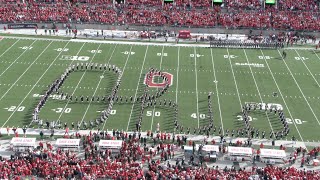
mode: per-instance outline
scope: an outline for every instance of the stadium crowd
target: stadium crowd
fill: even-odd
[[[185,137],[176,137],[164,134],[148,134],[154,143],[148,143],[146,138],[141,137],[141,133],[131,135],[114,131],[113,134],[95,133],[84,136],[76,133],[76,138],[81,138],[84,151],[84,157],[80,156],[78,152],[56,149],[48,143],[44,146],[41,141],[39,148],[15,155],[8,159],[0,158],[0,179],[17,179],[21,176],[34,176],[47,179],[68,179],[72,178],[83,179],[109,178],[114,179],[248,179],[258,177],[262,179],[320,179],[320,171],[314,171],[300,170],[292,167],[282,168],[274,166],[267,166],[263,168],[254,167],[240,170],[215,166],[211,168],[203,166],[186,166],[184,159],[176,160],[175,164],[166,163],[168,159],[173,159],[177,150],[187,143]],[[91,23],[121,24],[134,25],[171,25],[201,27],[221,26],[231,28],[266,28],[304,30],[320,30],[320,24],[319,1],[311,0],[300,0],[299,2],[292,0],[279,0],[278,7],[264,6],[260,0],[225,0],[224,6],[211,6],[211,0],[176,0],[174,4],[163,4],[158,0],[127,0],[125,4],[112,4],[112,0],[30,0],[0,0],[0,21],[6,23],[32,22]],[[123,139],[124,143],[118,153],[113,153],[109,150],[100,151],[96,144],[99,139]],[[314,148],[309,152],[307,157],[317,157],[320,148]],[[296,158],[304,150],[298,148],[292,157]],[[228,132],[233,137],[237,132]],[[210,126],[215,133],[217,127]],[[52,86],[51,92],[57,87]],[[39,111],[41,103],[35,113]],[[256,131],[252,131],[252,137]],[[173,143],[177,142],[177,148]],[[237,134],[241,133],[239,129]],[[222,11],[225,7],[226,11]]]
[[[4,0],[0,0],[0,21],[6,23],[33,22],[49,22],[72,23],[101,23],[119,25],[167,25],[199,27],[211,27],[215,26],[231,28],[267,28],[295,30],[320,30],[320,24],[319,1],[311,0],[302,0],[298,3],[293,0],[280,0],[277,6],[263,5],[261,1],[257,0],[226,0],[223,6],[219,5],[211,6],[211,1],[207,0],[203,1],[198,0],[194,1],[179,0],[174,3],[164,4],[160,1],[152,0],[141,0],[137,1],[133,0],[126,1],[127,4],[117,3],[113,5],[111,0],[74,0],[70,1],[56,0],[26,0],[20,1]]]
[[[186,138],[182,137],[176,138],[177,146],[171,143],[175,141],[173,137],[167,137],[166,141],[161,141],[163,133],[157,134],[147,137],[141,137],[141,135],[136,133],[128,135],[129,134],[117,131],[113,131],[111,135],[103,132],[84,135],[77,134],[65,137],[68,138],[80,138],[84,151],[84,156],[79,156],[78,150],[64,150],[55,148],[48,142],[40,141],[38,148],[14,155],[9,159],[0,158],[0,179],[20,179],[20,177],[34,177],[50,179],[69,179],[73,178],[80,179],[95,179],[99,178],[120,179],[217,179],[298,179],[305,179],[314,180],[320,178],[320,171],[300,170],[293,167],[288,167],[284,168],[273,166],[267,166],[263,168],[259,168],[255,167],[236,170],[233,166],[232,168],[215,166],[208,168],[205,163],[200,166],[190,166],[188,161],[183,158],[176,159],[176,163],[167,161],[173,159],[176,153],[182,146],[186,144]],[[102,139],[116,139],[123,140],[122,146],[119,151],[103,150],[99,150],[96,143]],[[300,156],[305,157],[306,151],[301,148],[297,148],[294,157]],[[307,154],[316,158],[320,148],[314,148]],[[154,140],[154,144],[150,146],[149,138]]]

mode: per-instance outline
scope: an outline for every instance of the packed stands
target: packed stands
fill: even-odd
[[[211,6],[211,1],[209,0],[177,0],[175,1],[176,5],[177,6],[182,7],[186,7],[190,8],[194,7],[195,8],[207,8]]]
[[[300,30],[320,30],[320,13],[310,12],[293,12],[289,13],[286,11],[279,11],[281,12],[272,13],[273,15],[273,28],[280,29]]]
[[[172,137],[162,138],[163,134],[150,137],[154,142],[153,146],[147,143],[146,138],[136,134],[130,135],[125,133],[113,131],[113,134],[95,133],[88,135],[84,135],[76,134],[76,137],[81,139],[82,148],[84,151],[84,157],[80,157],[78,153],[70,150],[57,149],[49,142],[40,141],[38,148],[12,156],[10,160],[1,158],[0,163],[0,179],[16,179],[19,177],[35,177],[49,179],[69,179],[73,178],[80,179],[95,179],[99,178],[118,179],[118,177],[122,177],[121,179],[187,179],[251,179],[257,177],[260,179],[320,179],[320,171],[302,170],[291,167],[284,168],[273,166],[267,166],[263,168],[254,167],[250,168],[237,170],[232,168],[214,166],[209,168],[188,165],[188,160],[179,161],[175,163],[168,163],[167,160],[174,159],[175,153],[182,145],[186,144],[186,139],[182,140],[177,138],[178,143],[174,145],[171,141]],[[100,151],[95,143],[102,139],[117,139],[124,140],[118,154],[109,149]],[[320,148],[313,148],[308,155],[305,150],[297,147],[294,157],[303,157],[308,156],[317,157]]]
[[[280,0],[279,2],[280,10],[285,10],[302,11],[319,11],[319,7],[316,0],[302,0],[298,2],[294,0]]]
[[[226,0],[225,3],[226,1],[226,5],[228,8],[235,9],[254,9],[256,10],[261,8],[262,6],[262,1],[258,0]]]
[[[129,6],[137,8],[141,8],[141,6],[144,7],[161,7],[162,5],[162,1],[160,0],[127,0],[126,2],[128,5]]]
[[[261,28],[259,27],[266,28],[270,28],[271,26],[271,22],[268,13],[264,12],[232,12],[230,13],[224,13],[220,15],[219,22],[223,27],[228,27],[239,28],[243,27],[250,28]]]
[[[256,28],[290,30],[319,30],[320,19],[319,8],[319,2],[312,0],[302,0],[298,2],[291,0],[279,0],[278,5],[264,8],[263,1],[257,0],[226,0],[223,6],[216,5],[212,7],[211,1],[207,0],[204,1],[200,0],[191,1],[187,0],[178,0],[173,3],[167,3],[163,4],[161,0],[129,0],[123,5],[123,1],[118,4],[116,0],[114,5],[112,0],[75,0],[71,1],[55,0],[28,0],[22,1],[0,0],[0,21],[4,23],[33,22],[75,23],[93,23],[137,25],[162,25],[179,26],[202,27],[219,27],[238,28],[242,27],[247,28]]]

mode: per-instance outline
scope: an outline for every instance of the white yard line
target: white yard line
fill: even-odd
[[[150,129],[152,133],[153,121],[154,121],[155,107],[157,105],[154,105],[152,113],[151,127],[150,128]],[[161,54],[160,66],[159,70],[161,71],[162,64],[163,58],[163,54],[164,46],[163,46]],[[157,90],[159,89],[158,87]]]
[[[27,94],[19,104],[17,107],[20,107],[25,100],[33,90],[40,81],[44,76],[46,73],[58,58],[63,51],[61,51],[51,63],[50,65],[40,77],[37,81],[32,87]],[[9,117],[2,126],[3,128],[6,124],[11,118],[17,110],[19,108],[16,108],[11,114]],[[64,48],[69,44],[69,43],[70,42],[66,43],[65,47]]]
[[[13,44],[3,52],[0,56],[0,58],[8,51],[17,43],[21,40],[19,38],[18,40],[13,43],[15,44]]]
[[[40,78],[34,86],[38,83],[45,74],[50,68],[58,58],[61,54],[63,51],[60,51],[58,55],[55,59],[50,65],[45,72]],[[79,50],[78,51],[76,55],[77,57],[81,51],[86,43],[83,43]],[[71,63],[70,61],[69,66],[73,64],[72,63],[75,61],[73,60],[71,60]],[[66,45],[68,45],[70,41],[64,46],[64,48],[68,46]],[[29,128],[32,123],[32,120],[29,125]],[[32,90],[34,88],[33,86]],[[30,90],[29,94],[31,92]],[[65,110],[61,111],[64,112],[64,111]]]
[[[312,50],[315,55],[316,55],[319,60],[320,60],[320,58],[314,50]]]
[[[305,96],[303,92],[300,87],[300,86],[297,82],[291,71],[286,62],[283,58],[282,59],[283,61],[291,75],[297,86],[306,102],[309,107],[311,111],[318,123],[320,126],[320,122],[318,118],[315,114],[311,106]],[[278,52],[282,58],[280,51],[278,49]]]
[[[25,49],[11,64],[0,74],[0,77],[14,64],[22,55],[25,55],[23,54],[29,50],[27,49]],[[28,47],[30,47],[38,40],[36,40],[32,42]]]
[[[176,83],[177,81],[176,86],[176,104],[178,104],[178,84],[179,72],[180,66],[179,68],[180,54],[180,47],[178,47],[178,58],[177,73],[177,78]]]
[[[197,64],[196,60],[197,62],[196,55],[196,49],[194,46],[194,52],[195,68],[196,84],[196,97],[197,103],[196,101],[197,109],[197,115],[198,125],[198,129],[200,126],[199,111],[199,104],[198,89],[198,83],[197,78],[198,80],[197,73]]]
[[[101,77],[102,76],[105,74],[106,70],[104,70],[101,75],[99,80],[99,81],[97,85],[93,94],[94,97],[96,93],[99,88],[101,82],[103,78],[104,77]],[[80,125],[81,123],[82,125],[83,120],[84,120],[87,113],[91,105],[92,101],[92,99],[91,99],[81,119]],[[107,62],[107,64],[108,66],[113,56],[115,50],[117,46],[118,45],[115,45],[110,57]],[[105,122],[106,122],[105,120],[104,124],[105,126]],[[124,68],[123,71],[121,72],[124,72]],[[103,127],[104,129],[104,126]]]
[[[316,80],[314,76],[310,70],[307,66],[305,62],[304,63],[304,59],[303,61],[300,55],[296,49],[295,51],[299,57],[300,58],[300,62],[301,60],[302,62],[307,69],[310,74],[318,86],[319,88],[320,86],[320,85],[317,80]]]
[[[261,101],[262,104],[263,102],[263,100],[258,86],[254,75],[252,71],[252,69],[250,65],[249,68],[254,81],[259,97]],[[267,112],[265,111],[266,116],[268,120],[272,133],[274,134],[274,130],[271,124],[271,122]],[[248,63],[250,63],[247,55],[245,49],[243,49],[247,62]]]
[[[213,72],[214,76],[214,80],[216,92],[217,99],[218,103],[218,107],[219,111],[220,119],[222,130],[223,135],[224,133],[224,129],[223,118],[221,110],[220,98],[219,96],[218,83],[216,74],[214,62],[213,58],[212,47],[211,49],[211,57]]]
[[[48,48],[53,42],[50,42],[46,47],[37,57],[28,67],[17,79],[4,94],[1,96],[0,101],[6,96],[6,95],[15,85],[24,75],[32,66],[41,56]],[[10,67],[13,63],[9,66]],[[2,75],[1,73],[0,77]]]
[[[85,119],[85,117],[91,105],[92,101],[92,99],[91,99],[83,115],[81,119],[80,124],[82,124],[84,119]],[[100,76],[98,83],[92,96],[96,96],[95,95],[101,82],[103,78],[101,77]],[[104,75],[105,71],[105,69],[102,74],[102,77]]]
[[[75,87],[75,88],[72,93],[71,96],[73,96],[78,87],[87,71],[87,68],[83,73],[80,79],[79,80],[79,81]],[[59,119],[57,119],[55,124],[57,124],[59,122],[61,117],[64,113],[64,112],[68,105],[70,101],[70,99],[69,99],[62,110],[58,118]],[[92,62],[96,55],[98,50],[100,49],[101,44],[99,44],[99,45],[90,61],[88,64],[90,64]],[[73,62],[72,60],[71,64]]]
[[[141,69],[139,78],[135,92],[134,98],[134,102],[136,100],[137,94],[139,87],[140,82],[142,74],[142,73],[144,66],[147,55],[149,45],[148,47],[147,45],[146,51],[144,57],[144,58]],[[131,109],[129,117],[126,131],[128,131],[131,120],[132,115],[135,102],[134,104],[133,102]]]
[[[109,65],[115,51],[117,47],[117,45],[115,45],[110,57],[108,61],[108,64],[106,65]],[[105,125],[107,121],[105,121],[102,129],[104,129]]]
[[[237,82],[235,78],[235,74],[234,73],[233,68],[230,57],[229,49],[227,48],[228,57],[230,66],[231,67],[231,71],[233,76],[234,81],[237,93],[240,105],[240,112],[242,110],[242,106],[243,106],[240,96],[239,91],[237,84]]]
[[[304,141],[298,128],[294,120],[293,119],[294,119],[287,104],[281,91],[275,78],[273,72],[272,72],[270,67],[266,59],[265,60],[265,56],[262,50],[260,49],[261,52],[264,60],[273,79],[276,86],[283,101],[285,105],[294,125],[301,139],[301,141]]]

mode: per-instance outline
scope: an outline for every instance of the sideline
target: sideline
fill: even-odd
[[[295,148],[301,147],[305,148],[308,146],[316,147],[319,146],[319,142],[306,142],[296,141],[294,144],[292,140],[286,139],[284,140],[277,140],[275,141],[275,145],[276,147],[282,145],[288,147],[297,147]],[[175,134],[176,140],[178,135],[179,137],[183,136],[187,136],[187,140],[196,141],[202,141],[205,139],[210,143],[213,139],[217,142],[220,142],[220,136],[212,135],[214,136],[210,135],[208,139],[207,136],[202,135],[184,134]],[[41,130],[44,134],[44,136],[48,136],[52,133],[50,129],[38,129],[28,128],[26,131],[26,135],[39,136]],[[102,131],[94,130],[69,130],[69,134],[74,136],[76,132],[82,135],[87,135],[100,132]],[[268,146],[272,146],[272,140],[268,139],[251,139],[253,145],[259,145],[262,143]],[[225,137],[227,143],[231,141],[235,143],[238,139],[239,140],[244,142],[248,140],[248,138],[242,137]],[[64,136],[65,134],[65,130],[63,129],[55,129],[54,134],[54,136]],[[7,135],[7,129],[5,128],[0,128],[0,130],[1,134],[6,135]],[[22,128],[17,128],[18,135],[19,134],[22,138],[23,132]],[[141,137],[147,137],[147,132],[141,132]],[[14,137],[13,131],[12,131],[10,127],[10,137]],[[112,130],[103,131],[103,132],[107,132],[109,134],[113,134]],[[129,134],[133,134],[135,132],[126,132]],[[173,135],[172,133],[169,134]]]
[[[53,41],[62,42],[66,42],[71,41],[69,42],[74,42],[85,43],[83,42],[90,43],[98,43],[111,44],[130,45],[134,45],[155,46],[159,46],[180,47],[196,47],[209,48],[209,42],[208,44],[202,43],[188,43],[178,42],[180,43],[170,42],[166,43],[162,42],[149,42],[145,41],[139,42],[132,40],[125,41],[125,39],[123,40],[107,40],[99,39],[101,40],[87,39],[81,39],[83,38],[75,39],[63,39],[62,35],[61,38],[54,36],[56,38],[44,38],[36,36],[34,37],[30,37],[10,36],[5,36],[7,35],[1,37],[4,39],[14,39],[35,40]],[[282,49],[293,50],[307,50],[320,51],[320,49],[318,49],[307,47],[286,47]],[[233,47],[228,47],[231,48]]]

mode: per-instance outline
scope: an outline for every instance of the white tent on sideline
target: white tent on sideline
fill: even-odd
[[[66,149],[75,149],[80,150],[80,139],[70,139],[58,138],[55,144],[55,145],[57,148]]]
[[[99,144],[99,148],[100,150],[107,149],[121,149],[123,141],[121,140],[100,140]]]
[[[260,156],[263,158],[281,159],[286,157],[286,154],[284,150],[268,149],[260,149]]]
[[[11,141],[10,142],[12,149],[16,151],[23,151],[27,149],[28,148],[32,148],[32,149],[36,147],[36,138],[29,138],[17,137],[13,137]]]

